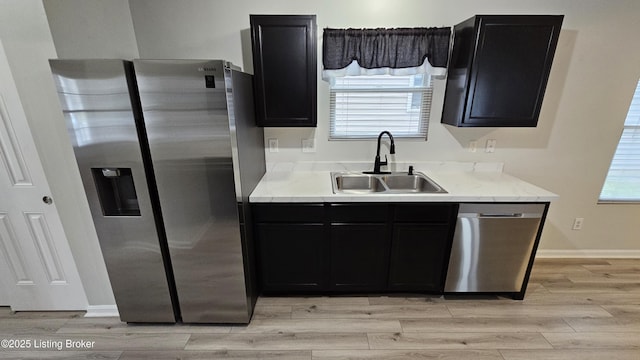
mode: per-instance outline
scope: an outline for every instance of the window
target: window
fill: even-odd
[[[422,74],[404,76],[386,75],[350,76],[332,78],[330,92],[330,139],[364,139],[377,137],[380,132],[386,130],[391,132],[396,138],[417,138],[426,139],[432,94],[431,76]]]
[[[600,197],[600,202],[640,202],[640,81],[639,81],[626,118],[622,135],[608,172]]]

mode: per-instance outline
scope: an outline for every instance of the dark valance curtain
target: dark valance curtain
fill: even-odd
[[[366,69],[383,68],[405,68],[421,66],[427,58],[431,66],[443,68],[447,66],[451,28],[407,28],[385,29],[335,29],[325,28],[323,35],[323,60],[324,70],[333,70],[345,68],[354,60],[358,61],[359,66]]]

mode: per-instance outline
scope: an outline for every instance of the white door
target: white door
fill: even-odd
[[[14,311],[27,310],[85,310],[87,306],[87,299],[56,208],[55,199],[51,199],[49,187],[36,149],[7,59],[3,46],[0,40],[0,293],[0,302],[10,306]]]

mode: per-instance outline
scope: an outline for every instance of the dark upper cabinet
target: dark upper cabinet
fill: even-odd
[[[442,119],[442,123],[462,127],[536,127],[563,19],[563,15],[477,15],[459,24],[454,27],[454,43],[449,65]]]
[[[316,15],[250,15],[253,58],[256,111],[257,125],[267,127],[316,127],[317,118],[317,66]]]

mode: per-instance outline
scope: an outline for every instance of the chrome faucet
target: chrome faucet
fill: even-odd
[[[382,131],[378,137],[377,144],[377,148],[373,171],[369,171],[363,172],[369,174],[387,174],[391,172],[385,172],[381,171],[380,167],[388,165],[388,159],[386,154],[385,156],[385,161],[381,161],[380,158],[381,139],[384,134],[387,134],[390,139],[390,149],[389,154],[395,154],[395,145],[394,140],[392,134],[388,131]]]

